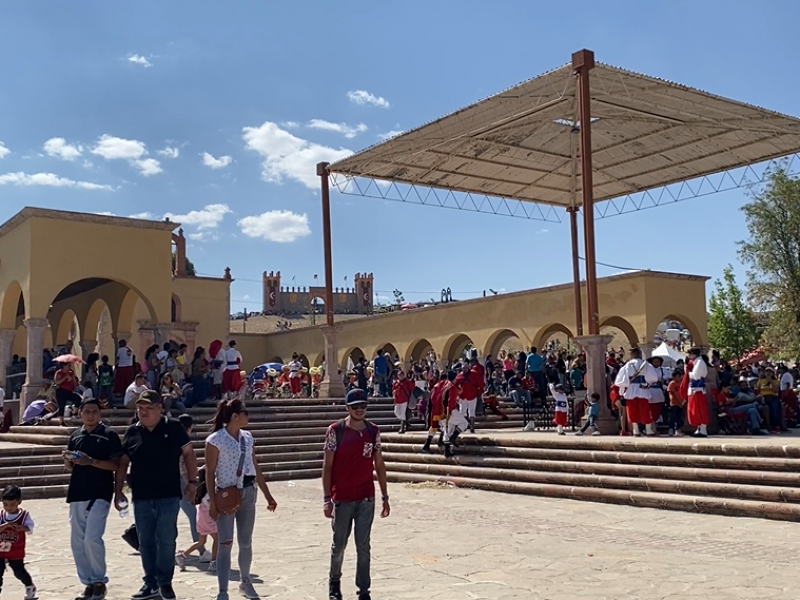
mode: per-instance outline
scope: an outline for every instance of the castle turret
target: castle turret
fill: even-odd
[[[355,286],[355,292],[358,297],[358,307],[357,312],[360,314],[372,314],[373,310],[374,293],[373,282],[373,273],[356,273],[354,278]]]
[[[266,313],[280,310],[280,289],[281,275],[280,271],[276,272],[271,271],[269,272],[263,271],[263,309]]]

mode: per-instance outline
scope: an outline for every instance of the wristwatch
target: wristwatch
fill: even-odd
[[[190,480],[186,483],[191,485],[195,485],[197,484],[197,480]]]

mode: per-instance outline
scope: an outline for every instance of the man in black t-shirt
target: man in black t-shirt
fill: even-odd
[[[194,498],[196,491],[197,468],[195,454],[189,436],[178,420],[162,416],[162,398],[155,390],[146,390],[135,400],[139,421],[127,429],[122,442],[123,454],[118,472],[115,501],[118,511],[127,500],[122,493],[125,474],[130,463],[130,477],[134,514],[139,541],[139,550],[144,572],[144,586],[132,596],[132,600],[147,600],[157,598],[172,600],[176,598],[172,585],[176,552],[177,522],[181,492],[180,458],[184,459],[188,475],[188,483],[184,491],[187,498]]]
[[[103,536],[114,491],[115,474],[122,451],[120,440],[116,433],[101,422],[101,413],[98,399],[87,399],[80,404],[79,413],[83,425],[71,435],[64,456],[66,467],[71,473],[67,497],[70,509],[71,545],[79,579],[85,588],[81,599],[102,600],[106,597],[107,576]]]

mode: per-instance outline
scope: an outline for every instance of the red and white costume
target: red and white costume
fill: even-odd
[[[234,346],[230,346],[225,352],[225,364],[222,381],[222,393],[234,392],[238,392],[242,385],[242,378],[240,374],[240,366],[242,362],[242,356]]]
[[[296,397],[301,393],[302,387],[302,364],[297,360],[292,360],[288,365],[290,369],[289,380],[291,392],[294,397]]]
[[[566,426],[568,421],[568,399],[566,394],[556,390],[554,384],[550,383],[549,386],[550,392],[555,401],[554,416],[554,421],[557,426],[557,430],[560,434]]]
[[[699,433],[706,434],[705,430],[709,420],[709,411],[708,398],[706,394],[706,386],[707,366],[704,360],[700,357],[696,357],[693,361],[690,372],[688,370],[688,394],[687,417],[689,424],[698,427]]]
[[[632,427],[634,436],[642,435],[635,424],[645,424],[647,435],[654,435],[652,414],[649,406],[650,394],[649,385],[658,383],[658,375],[653,366],[642,358],[632,358],[620,370],[615,380],[615,384],[626,401],[626,411],[628,420]]]

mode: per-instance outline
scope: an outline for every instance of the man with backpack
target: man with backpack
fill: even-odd
[[[348,417],[332,424],[327,431],[324,448],[323,477],[323,508],[325,517],[332,519],[333,538],[329,579],[329,600],[342,600],[341,583],[343,558],[351,529],[354,530],[357,559],[355,584],[358,590],[358,600],[370,600],[370,538],[375,509],[373,468],[377,476],[382,496],[381,518],[389,517],[390,511],[385,464],[381,452],[380,434],[377,426],[366,420],[367,396],[364,390],[357,388],[348,391],[345,401]]]

